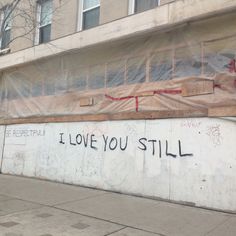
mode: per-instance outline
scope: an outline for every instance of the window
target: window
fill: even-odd
[[[31,84],[30,78],[28,78],[25,74],[20,71],[15,71],[10,74],[10,75],[7,82],[7,96],[9,100],[17,99],[21,98],[19,99],[25,98],[30,96],[30,92]]]
[[[96,89],[103,88],[105,84],[105,69],[104,65],[94,65],[96,66],[92,66],[89,68],[89,72],[88,87],[91,89]]]
[[[236,50],[236,37],[224,38],[212,41],[206,42],[204,44],[204,74],[208,76],[213,76],[217,73],[223,72],[234,73],[236,72],[235,60]]]
[[[172,78],[173,69],[172,66],[172,60],[173,54],[172,50],[168,50],[164,51],[158,52],[150,56],[150,81],[155,82],[155,81],[168,80]]]
[[[116,87],[124,84],[125,72],[125,61],[123,60],[119,61],[117,61],[108,63],[107,66],[107,87]]]
[[[71,71],[68,73],[70,73],[68,77],[68,87],[69,91],[81,91],[86,90],[87,82],[87,68],[71,68]]]
[[[130,84],[140,83],[144,83],[146,78],[146,58],[142,56],[143,57],[138,57],[130,58],[127,62],[127,83]]]
[[[129,7],[129,14],[138,13],[154,8],[158,6],[160,1],[161,0],[130,0]]]
[[[39,44],[49,42],[51,37],[51,32],[52,14],[52,0],[42,0],[38,1],[38,16],[39,28],[36,37],[36,44]]]
[[[0,13],[1,21],[0,20],[1,34],[0,43],[1,49],[3,49],[7,48],[10,42],[11,30],[11,7],[8,5],[2,9]]]
[[[100,1],[98,0],[81,0],[80,3],[80,13],[81,11],[79,22],[79,30],[82,30],[91,28],[96,26],[99,25],[100,11]]]
[[[202,64],[201,59],[201,47],[200,45],[196,45],[192,46],[189,45],[186,47],[177,48],[175,51],[175,60],[174,77],[179,78],[181,77],[198,76],[201,74],[201,68]]]

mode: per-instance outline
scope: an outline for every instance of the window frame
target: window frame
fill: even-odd
[[[129,0],[129,6],[128,13],[129,15],[141,13],[142,12],[135,12],[136,5],[136,1],[138,0]],[[161,2],[161,0],[158,0],[158,6],[160,6]]]
[[[8,17],[10,18],[6,20],[9,20],[9,23],[6,28],[3,27],[2,37],[0,39],[0,50],[3,50],[9,48],[9,45],[11,41],[11,34],[12,24],[11,13],[12,15],[11,9],[11,5],[8,4],[6,5],[0,9],[0,29],[1,29],[3,24],[6,24],[5,17],[6,14],[9,8],[10,12]],[[10,31],[10,39],[7,45],[3,47],[2,42],[2,40],[4,33],[8,32],[6,31]]]
[[[87,30],[83,28],[84,24],[84,17],[83,17],[85,12],[87,12],[93,10],[97,8],[100,8],[101,5],[100,0],[99,0],[99,4],[96,5],[92,7],[88,8],[84,10],[84,0],[79,0],[79,9],[78,24],[77,31],[80,31]]]
[[[52,25],[52,18],[51,16],[50,23],[41,25],[41,23],[42,5],[43,1],[51,1],[52,3],[52,14],[53,12],[53,0],[39,0],[35,3],[37,4],[36,7],[36,16],[37,24],[35,36],[34,44],[37,45],[45,43],[48,43],[46,42],[40,42],[40,29],[46,26],[51,25]],[[51,33],[50,35],[50,39],[49,42],[51,39]]]

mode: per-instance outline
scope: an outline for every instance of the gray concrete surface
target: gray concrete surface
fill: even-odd
[[[236,215],[207,210],[136,197],[79,187],[26,178],[12,176],[0,175],[0,236],[68,236],[72,235],[81,236],[155,236],[153,235],[165,236],[236,236]]]

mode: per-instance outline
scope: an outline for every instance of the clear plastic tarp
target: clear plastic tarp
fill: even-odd
[[[228,15],[186,25],[160,33],[150,33],[123,40],[108,43],[94,47],[80,50],[38,61],[2,72],[1,77],[1,118],[19,118],[28,117],[91,114],[152,111],[167,110],[186,110],[236,105],[236,27],[230,22],[236,22],[236,16]],[[183,96],[182,91],[183,83],[208,80],[213,81],[213,92],[208,94],[197,94],[193,96]]]

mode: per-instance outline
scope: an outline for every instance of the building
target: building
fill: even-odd
[[[235,181],[236,155],[234,142],[236,134],[235,120],[236,110],[236,30],[234,24],[236,16],[236,0],[178,0],[174,1],[158,0],[79,0],[43,0],[37,1],[25,0],[20,2],[18,13],[7,19],[12,7],[6,0],[2,8],[0,71],[1,69],[1,173],[29,176],[142,196],[229,211],[236,211],[236,190]]]

